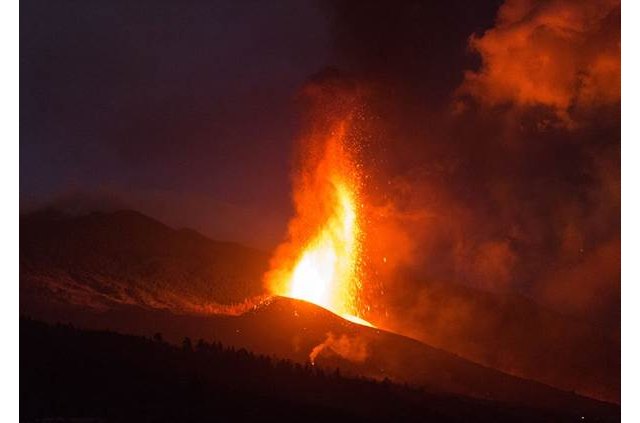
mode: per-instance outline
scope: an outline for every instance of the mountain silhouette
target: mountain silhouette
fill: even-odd
[[[55,301],[81,305],[98,309],[105,309],[116,304],[132,304],[156,308],[165,308],[196,312],[206,312],[227,306],[264,293],[261,279],[267,267],[268,257],[266,253],[233,243],[212,241],[192,230],[184,229],[176,230],[134,211],[122,211],[110,213],[96,213],[75,217],[51,211],[46,211],[20,216],[20,253],[21,297],[36,300],[45,298],[47,302]]]

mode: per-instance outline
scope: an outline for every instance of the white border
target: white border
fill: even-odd
[[[18,325],[19,311],[18,307],[19,283],[19,226],[18,222],[19,210],[19,55],[19,2],[15,0],[5,0],[0,3],[0,50],[2,57],[0,84],[0,125],[3,135],[0,145],[0,192],[3,200],[0,206],[0,220],[2,227],[0,249],[2,276],[0,284],[2,291],[1,318],[0,316],[2,338],[0,366],[0,373],[2,377],[0,398],[2,402],[0,409],[0,421],[15,422],[19,421],[19,330]]]

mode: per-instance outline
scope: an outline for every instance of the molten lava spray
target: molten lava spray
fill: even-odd
[[[360,194],[361,178],[355,161],[350,128],[353,114],[340,109],[344,114],[339,117],[322,115],[320,124],[314,125],[307,137],[302,138],[299,164],[294,182],[294,198],[296,215],[289,225],[289,240],[279,247],[272,261],[271,271],[266,276],[268,286],[273,293],[314,303],[354,322],[370,325],[360,315],[358,300],[360,288],[361,238]]]

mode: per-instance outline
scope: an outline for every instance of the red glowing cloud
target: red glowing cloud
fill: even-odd
[[[595,106],[616,104],[620,98],[620,0],[551,0],[540,2],[525,0],[507,0],[499,9],[495,26],[481,35],[473,34],[469,41],[470,48],[481,55],[482,65],[478,71],[467,71],[458,93],[471,96],[483,104],[491,106],[509,104],[516,106],[548,106],[564,124],[570,124],[572,111]]]

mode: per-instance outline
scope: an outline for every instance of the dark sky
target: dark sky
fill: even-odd
[[[23,1],[21,13],[21,116],[20,187],[23,206],[64,197],[108,197],[143,207],[176,224],[192,223],[214,236],[225,236],[224,229],[206,221],[232,218],[240,213],[239,222],[266,214],[274,228],[252,236],[255,244],[266,247],[278,241],[289,211],[289,158],[296,122],[292,99],[304,80],[327,63],[330,45],[327,20],[316,3],[293,1],[265,2],[206,1],[196,2],[64,1]]]
[[[29,0],[21,3],[20,192],[23,211],[52,202],[71,208],[135,207],[177,226],[192,226],[216,238],[231,238],[267,249],[281,240],[290,211],[289,182],[291,147],[296,134],[297,112],[293,97],[310,76],[330,65],[361,73],[396,60],[399,71],[426,72],[425,78],[432,78],[438,97],[430,96],[427,103],[437,105],[462,78],[461,58],[472,59],[465,49],[467,35],[491,24],[498,3],[470,8],[475,2],[454,2],[436,7],[409,2],[395,11],[389,2],[371,2],[366,6],[345,2],[296,1],[263,2],[259,1],[49,1]],[[385,36],[400,31],[409,45],[403,50],[397,48],[399,40]],[[403,31],[407,18],[411,19],[409,32]],[[423,56],[413,64],[416,50]]]
[[[492,290],[525,292],[551,304],[576,311],[619,310],[619,192],[620,6],[617,0],[393,1],[56,1],[28,0],[21,2],[20,43],[20,192],[23,211],[52,202],[74,209],[132,207],[175,226],[190,226],[212,237],[270,249],[282,240],[291,213],[289,172],[300,110],[296,97],[309,78],[331,66],[370,90],[367,107],[374,121],[368,158],[378,200],[394,205],[398,235],[407,230],[407,256],[423,278],[462,282]]]

